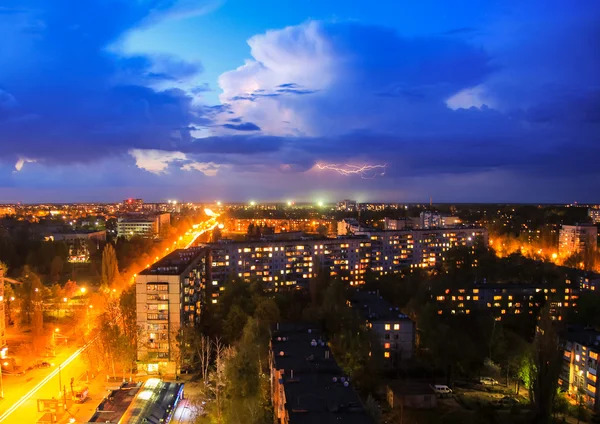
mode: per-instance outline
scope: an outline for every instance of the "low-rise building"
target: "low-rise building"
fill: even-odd
[[[415,324],[409,317],[401,312],[398,308],[391,305],[375,292],[356,289],[349,301],[350,306],[356,309],[366,321],[366,326],[377,335],[380,342],[380,346],[383,351],[383,357],[391,367],[396,367],[404,360],[412,358],[415,348]]]
[[[271,391],[275,422],[279,424],[335,424],[340,422],[350,424],[373,424],[373,420],[366,411],[359,397],[352,387],[350,379],[336,363],[325,339],[316,325],[306,324],[279,324],[272,332],[270,347]]]
[[[437,396],[431,385],[426,383],[412,382],[401,382],[386,386],[387,401],[391,408],[399,409],[405,407],[419,409],[434,409],[437,405]]]
[[[598,357],[600,353],[600,332],[588,329],[579,329],[568,332],[564,337],[564,345],[563,362],[558,385],[572,397],[583,396],[583,399],[587,405],[597,411],[600,410],[599,396],[598,369]]]
[[[144,270],[136,278],[136,307],[137,325],[141,332],[138,338],[138,361],[144,365],[148,373],[155,373],[161,371],[169,373],[175,372],[182,360],[176,339],[184,327],[193,327],[199,324],[202,308],[205,301],[206,283],[209,278],[209,251],[203,247],[176,250]]]
[[[136,236],[140,236],[146,238],[154,238],[158,237],[167,229],[170,224],[170,213],[159,213],[157,214],[148,214],[130,215],[118,218],[117,225],[117,233],[118,237],[130,238]]]

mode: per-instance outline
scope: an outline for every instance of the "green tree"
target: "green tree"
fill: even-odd
[[[233,305],[228,314],[223,324],[223,335],[227,342],[233,343],[239,339],[245,326],[248,319],[248,315],[237,305]]]
[[[107,244],[104,249],[102,255],[101,285],[101,288],[106,291],[114,287],[119,279],[119,272],[117,258],[116,253],[114,248],[111,244]]]

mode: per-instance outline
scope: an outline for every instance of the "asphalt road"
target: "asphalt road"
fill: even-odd
[[[80,354],[82,348],[72,347],[66,348],[55,357],[48,360],[54,365],[49,368],[31,370],[24,375],[4,375],[3,379],[5,398],[0,401],[0,423],[7,423],[24,424],[35,423],[43,414],[38,412],[37,399],[59,399],[59,381],[67,390],[67,398],[70,398],[70,380],[74,377],[76,382],[85,374],[87,366]]]

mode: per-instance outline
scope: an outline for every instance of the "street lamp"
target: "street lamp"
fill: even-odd
[[[80,290],[81,293],[84,294],[86,293],[87,289],[85,287],[81,287]]]

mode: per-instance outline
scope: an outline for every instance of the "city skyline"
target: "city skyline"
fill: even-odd
[[[0,47],[0,147],[0,198],[4,203],[117,201],[134,195],[154,202],[169,199],[239,201],[336,201],[344,198],[383,202],[481,202],[596,203],[599,178],[596,168],[600,74],[600,61],[595,51],[600,4],[588,1],[460,2],[451,7],[433,0],[418,3],[386,2],[380,7],[329,1],[305,7],[264,0],[250,5],[240,1],[118,1],[109,7],[100,0],[82,3],[9,0],[0,10],[0,34],[12,43]]]

